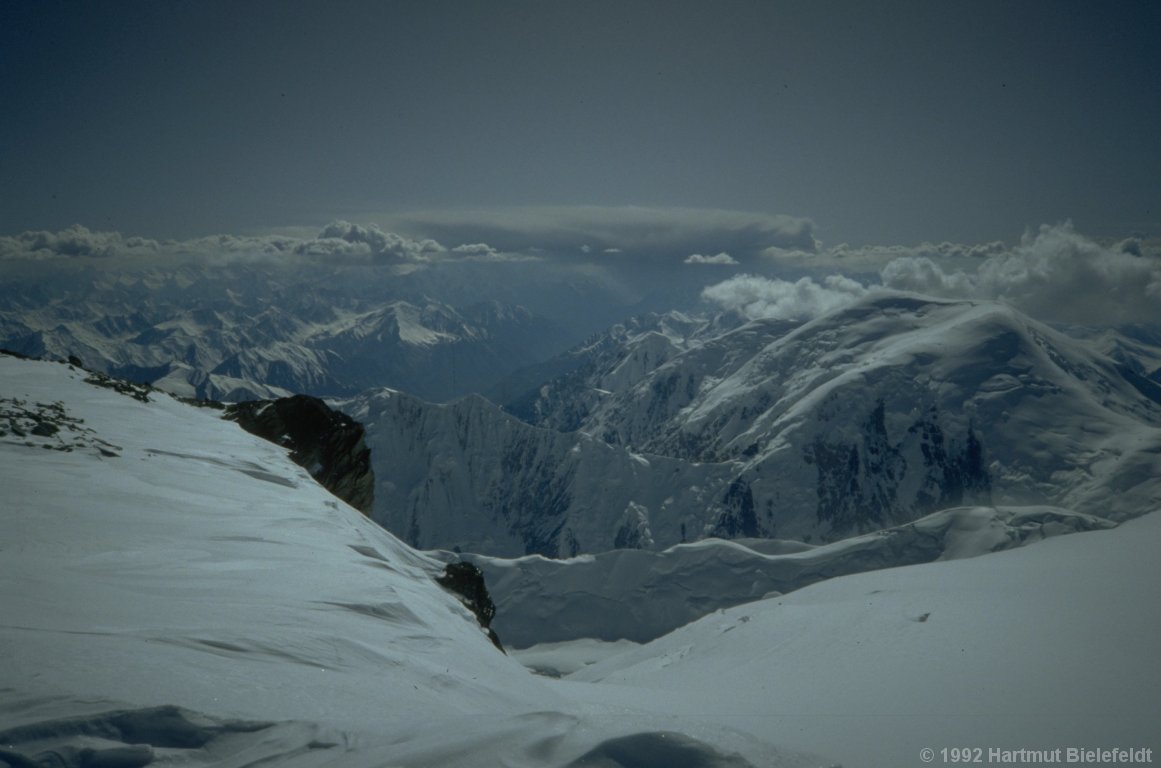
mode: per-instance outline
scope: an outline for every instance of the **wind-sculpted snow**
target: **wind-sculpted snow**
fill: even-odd
[[[901,526],[817,547],[791,542],[710,539],[661,551],[618,550],[564,560],[532,556],[512,560],[473,555],[465,556],[482,569],[498,607],[495,627],[507,644],[522,647],[580,639],[650,641],[714,611],[795,590],[833,577],[890,567],[975,556],[1022,545],[1055,535],[1114,527],[1108,520],[1049,507],[1013,508],[974,507],[945,510]],[[445,559],[459,557],[443,552]]]
[[[560,768],[623,738],[679,731],[694,754],[733,755],[755,766],[821,766],[827,762],[776,748],[768,736],[695,717],[677,720],[634,704],[622,706],[623,693],[612,689],[607,704],[578,703],[563,684],[538,677],[496,649],[467,606],[436,582],[445,564],[415,551],[324,490],[282,448],[245,432],[212,409],[192,407],[156,391],[136,397],[85,381],[89,374],[72,366],[0,356],[0,424],[12,433],[0,440],[1,516],[0,561],[0,765],[129,768],[148,765],[404,766],[408,768]],[[639,757],[665,753],[657,743]]]
[[[292,758],[296,752],[332,749],[335,744],[313,739],[314,729],[304,724],[216,719],[171,706],[161,706],[130,710],[114,710],[14,727],[0,733],[0,761],[14,768],[138,768],[152,763],[159,758],[163,761],[186,759],[200,752],[221,761],[245,760],[248,752],[255,753],[253,741],[263,741],[266,748],[260,753],[265,759]],[[279,752],[280,741],[286,752]]]

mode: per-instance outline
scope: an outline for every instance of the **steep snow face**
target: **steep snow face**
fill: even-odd
[[[92,386],[87,373],[64,365],[0,357],[0,508],[5,526],[0,542],[0,762],[13,765],[128,766],[156,764],[334,766],[396,765],[417,768],[570,766],[587,754],[612,754],[627,744],[640,755],[658,760],[675,741],[691,764],[808,767],[830,763],[777,749],[759,734],[654,715],[612,688],[607,702],[578,702],[496,650],[465,605],[434,582],[444,563],[419,554],[325,491],[280,448],[220,419],[216,410],[196,408],[139,388]]]
[[[377,479],[372,517],[415,546],[515,556],[534,553],[555,557],[621,547],[649,547],[702,537],[707,523],[706,510],[720,510],[713,500],[721,495],[729,467],[640,455],[586,436],[530,427],[481,398],[471,397],[445,405],[433,405],[398,392],[380,389],[337,404],[365,426]]]
[[[575,422],[582,432],[641,451],[694,461],[738,463],[742,466],[720,500],[729,511],[714,529],[720,535],[828,539],[900,523],[941,508],[970,503],[1054,504],[1121,518],[1136,514],[1160,495],[1161,408],[1149,383],[1079,340],[1068,338],[1000,304],[955,302],[891,294],[876,296],[798,327],[756,322],[693,344],[631,381],[611,378],[608,365],[585,381],[608,385]],[[545,413],[562,413],[549,398],[540,400]]]
[[[1156,566],[1156,552],[1161,543],[1161,513],[1154,511],[1110,530],[1056,538],[1027,547],[968,559],[885,570],[832,579],[783,596],[773,597],[713,614],[646,645],[601,661],[574,674],[577,697],[598,696],[606,684],[625,686],[667,713],[713,712],[722,722],[761,722],[799,749],[822,748],[846,766],[920,766],[925,747],[940,765],[942,748],[981,747],[981,762],[988,762],[988,749],[1138,748],[1160,755],[1161,665],[1156,664],[1156,637],[1161,628],[1161,572]]]

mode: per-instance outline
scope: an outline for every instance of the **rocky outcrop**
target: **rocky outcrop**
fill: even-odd
[[[436,579],[437,583],[458,596],[476,617],[480,625],[487,633],[491,641],[499,650],[504,651],[501,641],[491,625],[496,613],[496,607],[488,591],[482,571],[474,564],[464,561],[447,564],[442,575]]]
[[[990,504],[990,480],[983,454],[983,447],[973,425],[969,422],[962,437],[949,433],[936,406],[926,410],[899,437],[890,436],[886,427],[884,401],[880,399],[862,424],[858,435],[848,442],[830,442],[822,433],[803,449],[803,460],[817,469],[817,519],[838,533],[857,533],[882,528],[941,509],[969,504]],[[899,497],[905,482],[915,487],[907,499]]]
[[[371,467],[370,452],[364,441],[364,427],[348,416],[330,408],[320,399],[303,394],[275,400],[251,401],[227,406],[225,418],[236,421],[246,430],[265,439],[290,449],[290,458],[308,470],[317,481],[337,496],[366,514],[371,511],[374,488],[374,475]]]

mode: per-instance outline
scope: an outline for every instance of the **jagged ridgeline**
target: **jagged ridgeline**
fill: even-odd
[[[935,511],[962,505],[1053,505],[1116,520],[1139,515],[1161,496],[1161,398],[1152,372],[1103,353],[1095,344],[1063,334],[1000,303],[940,300],[904,294],[880,294],[811,321],[700,321],[674,313],[615,328],[607,338],[592,340],[558,365],[568,370],[514,398],[513,414],[479,397],[436,406],[395,391],[371,391],[341,406],[365,424],[379,474],[373,517],[413,544],[508,556],[535,553],[558,557],[625,547],[656,549],[709,536],[783,538],[819,543],[905,523]]]

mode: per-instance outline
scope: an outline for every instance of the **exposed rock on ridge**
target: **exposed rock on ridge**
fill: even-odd
[[[371,512],[374,489],[374,474],[371,466],[370,451],[365,444],[363,427],[348,416],[330,408],[320,399],[304,395],[265,401],[252,401],[230,405],[224,417],[233,420],[249,432],[289,449],[291,459],[308,470],[317,481],[337,496],[366,514]]]

